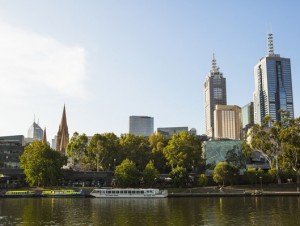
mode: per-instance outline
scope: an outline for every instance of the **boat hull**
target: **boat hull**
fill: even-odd
[[[98,198],[166,198],[168,194],[167,191],[161,191],[158,189],[94,189],[90,194],[90,196]]]

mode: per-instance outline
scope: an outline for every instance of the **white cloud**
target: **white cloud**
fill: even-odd
[[[63,95],[77,97],[86,97],[86,92],[83,83],[87,79],[86,70],[85,48],[74,46],[66,46],[53,38],[11,26],[7,24],[0,22],[0,95],[19,97],[23,97],[26,95],[39,95],[33,90],[45,90]]]

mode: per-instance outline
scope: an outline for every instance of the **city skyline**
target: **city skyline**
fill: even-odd
[[[133,115],[149,115],[155,119],[155,127],[175,127],[186,126],[197,129],[198,134],[205,134],[205,122],[203,84],[207,73],[210,69],[212,53],[216,53],[218,64],[227,79],[227,105],[243,106],[253,100],[252,96],[254,89],[254,67],[262,56],[267,55],[267,33],[271,31],[274,35],[274,44],[277,52],[282,56],[291,59],[292,82],[294,86],[294,117],[300,117],[297,85],[300,81],[299,32],[294,22],[300,20],[296,10],[300,6],[298,2],[283,3],[279,1],[273,4],[258,1],[244,2],[237,1],[205,3],[194,1],[185,2],[177,1],[162,1],[140,2],[136,1],[120,2],[91,1],[88,4],[82,1],[30,1],[0,1],[0,82],[1,102],[0,135],[4,136],[21,134],[25,136],[35,114],[39,120],[41,128],[47,128],[47,136],[50,141],[58,131],[62,106],[66,104],[70,137],[75,131],[89,135],[97,133],[113,132],[117,135],[128,132],[128,116]]]

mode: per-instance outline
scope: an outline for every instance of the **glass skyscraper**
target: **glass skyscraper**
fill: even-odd
[[[129,133],[140,136],[145,136],[147,137],[154,133],[154,119],[153,117],[145,116],[130,116],[129,121]]]
[[[214,114],[215,106],[218,105],[227,105],[226,86],[226,78],[223,77],[223,73],[219,72],[219,67],[217,67],[215,56],[213,54],[212,67],[212,68],[207,76],[205,80],[204,86],[205,96],[205,134],[209,137],[214,138]]]
[[[262,123],[265,116],[270,115],[274,121],[280,121],[281,117],[279,111],[280,110],[289,111],[289,118],[294,118],[293,95],[292,89],[291,66],[289,58],[283,58],[278,54],[274,54],[273,45],[273,35],[268,33],[268,46],[269,50],[268,55],[261,59],[259,63],[255,66],[254,70],[255,80],[254,103],[254,117],[255,123],[260,124]]]

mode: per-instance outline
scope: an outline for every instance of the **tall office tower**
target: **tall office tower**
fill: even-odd
[[[43,138],[43,131],[39,125],[39,124],[35,122],[35,118],[33,123],[28,130],[27,137],[28,138],[27,141],[30,142],[37,140],[42,140]]]
[[[268,33],[268,53],[265,57],[261,58],[259,63],[255,66],[254,70],[255,82],[255,90],[253,95],[254,99],[254,119],[255,123],[260,124],[263,122],[265,116],[270,115],[274,121],[280,121],[281,117],[279,111],[280,109],[289,112],[289,118],[294,118],[293,95],[292,88],[291,67],[289,58],[283,58],[278,54],[274,54],[273,43],[273,35]]]
[[[153,117],[145,116],[130,116],[129,121],[129,133],[136,135],[143,136],[150,136],[154,131],[154,119]]]
[[[64,105],[63,112],[60,125],[59,124],[59,129],[57,134],[56,145],[56,151],[58,151],[62,153],[64,156],[66,153],[66,147],[69,142],[69,136],[67,122],[65,106]]]
[[[254,123],[254,111],[253,102],[251,102],[246,105],[242,107],[242,122],[243,128],[249,127],[253,125]]]
[[[227,105],[216,105],[214,113],[214,120],[215,124],[214,133],[214,138],[217,139],[228,139],[239,140],[241,139],[242,131],[241,109],[239,106],[233,105],[235,106]]]
[[[204,84],[205,96],[205,134],[209,137],[215,138],[214,137],[214,114],[215,106],[218,105],[226,105],[227,103],[226,90],[226,78],[223,77],[223,73],[220,72],[218,67],[217,66],[216,60],[214,54],[213,55],[212,64],[212,68],[207,76]]]

